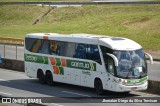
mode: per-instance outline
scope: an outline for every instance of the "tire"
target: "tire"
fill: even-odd
[[[47,85],[52,86],[54,84],[53,79],[52,73],[51,72],[47,72],[46,75],[46,81]]]
[[[131,92],[129,91],[125,92],[122,92],[122,94],[127,95]]]
[[[95,81],[95,88],[96,92],[98,95],[102,95],[104,92],[102,83],[100,79],[99,79]]]
[[[47,83],[46,82],[45,75],[44,76],[43,71],[38,71],[38,75],[37,75],[40,83],[43,84]]]

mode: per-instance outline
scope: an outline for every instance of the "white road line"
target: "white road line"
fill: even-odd
[[[0,79],[0,81],[4,81],[11,82],[9,81],[4,79]]]
[[[155,64],[160,64],[160,62],[154,61]]]
[[[0,68],[0,71],[12,72],[15,73],[24,74],[24,72],[17,71],[6,69]]]
[[[12,95],[13,94],[2,92],[0,92],[0,94],[8,95]]]
[[[50,103],[56,106],[65,106],[63,105],[57,104],[55,103]]]
[[[71,92],[66,91],[62,91],[62,92],[67,93],[78,95],[82,96],[91,97],[91,96],[83,94]]]
[[[133,93],[142,95],[152,97],[150,96],[154,97],[158,97],[156,96],[160,97],[158,96],[160,95],[146,93],[144,92],[132,91]]]

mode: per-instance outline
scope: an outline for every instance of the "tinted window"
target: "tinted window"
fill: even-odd
[[[113,51],[109,48],[102,46],[100,46],[103,56],[103,58],[106,68],[106,70],[110,73],[114,75],[115,71],[115,68],[114,61],[111,57],[106,54],[107,53],[113,53]]]
[[[50,46],[48,47],[50,47],[49,51],[51,51],[48,53],[53,54],[55,54],[61,56],[73,57],[73,56],[75,53],[75,43],[66,42],[60,41],[55,41],[51,40],[50,42]]]
[[[42,40],[42,44],[41,47],[38,52],[41,53],[45,54],[49,54],[49,40]]]
[[[100,60],[99,50],[97,45],[82,44],[76,44],[76,48],[74,57],[76,58],[87,59],[95,61],[101,64],[101,58]]]
[[[26,49],[30,51],[30,52],[46,54],[55,55],[70,57],[78,58],[83,59],[87,59],[95,61],[101,64],[101,62],[98,46],[96,45],[82,44],[67,42],[51,40],[47,40],[31,38],[26,38],[25,41]]]
[[[30,38],[26,38],[25,41],[25,45],[27,50],[33,52],[38,53],[41,47],[41,42],[42,44],[41,39]]]
[[[49,48],[48,46],[49,50],[49,54],[54,55],[59,55],[60,53],[60,46],[59,42],[58,42],[54,40],[49,40]]]
[[[113,50],[104,46],[100,46],[101,50],[103,54],[109,53],[113,54]]]

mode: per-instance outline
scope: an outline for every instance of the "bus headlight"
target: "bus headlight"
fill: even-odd
[[[123,79],[122,82],[123,85],[127,84],[127,80]]]
[[[115,77],[115,82],[119,83],[124,85],[127,84],[127,80],[126,79],[116,78]]]

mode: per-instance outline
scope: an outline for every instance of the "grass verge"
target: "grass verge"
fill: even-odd
[[[159,22],[160,16],[160,5],[107,5],[95,6],[89,5],[91,6],[73,7],[68,7],[58,8],[52,11],[49,15],[44,18],[36,25],[32,25],[35,19],[40,16],[47,11],[50,7],[27,6],[20,6],[16,5],[12,6],[7,6],[3,5],[5,6],[0,6],[0,36],[12,37],[19,38],[23,38],[24,35],[28,33],[42,32],[65,33],[83,33],[100,34],[114,36],[126,37],[136,41],[142,45],[144,49],[149,50],[160,50],[160,20]]]

